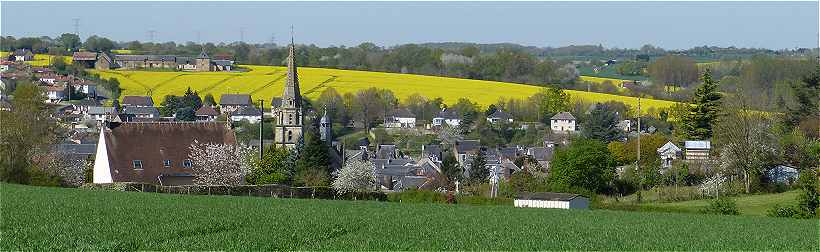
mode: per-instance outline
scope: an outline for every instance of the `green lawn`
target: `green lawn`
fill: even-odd
[[[406,204],[364,201],[301,200],[224,196],[191,196],[128,192],[90,191],[79,189],[46,188],[0,184],[2,221],[0,225],[1,250],[301,250],[817,250],[817,221],[778,218],[626,212],[599,210],[592,211],[578,210],[519,209],[506,206],[473,206],[434,204]]]
[[[782,206],[797,204],[797,197],[800,192],[796,190],[787,192],[774,194],[768,194],[754,195],[735,197],[738,208],[743,215],[750,215],[765,216],[768,210],[778,204]],[[685,201],[668,203],[647,203],[647,205],[670,209],[676,209],[685,212],[696,212],[704,208],[709,204],[709,200],[693,200],[689,201]]]

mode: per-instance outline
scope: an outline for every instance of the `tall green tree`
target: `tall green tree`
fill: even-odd
[[[246,181],[251,184],[261,185],[264,184],[289,184],[293,174],[293,167],[288,163],[288,159],[290,152],[287,148],[271,145],[264,151],[262,159],[255,162],[251,170],[250,174],[246,177]]]
[[[46,152],[49,144],[54,140],[57,133],[57,126],[55,122],[50,116],[50,111],[44,102],[45,98],[37,85],[21,80],[13,94],[10,111],[0,111],[0,181],[25,184],[30,182],[33,167],[32,158],[38,153]]]
[[[463,171],[461,168],[452,151],[449,150],[441,154],[443,155],[442,160],[442,167],[441,167],[443,175],[447,177],[447,178],[450,183],[454,183],[456,181],[462,181]]]
[[[615,162],[612,158],[606,145],[599,141],[591,139],[575,139],[568,147],[557,150],[551,163],[550,168],[549,180],[554,189],[559,191],[582,192],[577,189],[584,190],[590,192],[600,192],[604,190],[613,177],[615,169]]]
[[[470,164],[470,170],[469,174],[471,183],[478,184],[488,181],[490,173],[486,166],[485,153],[480,149],[475,156]]]
[[[82,43],[80,38],[78,35],[70,33],[63,33],[58,39],[59,43],[68,50],[72,51],[76,51],[80,47]]]
[[[618,123],[619,117],[615,111],[611,110],[609,105],[598,103],[590,113],[587,119],[581,124],[582,128],[582,134],[584,137],[598,140],[607,143],[623,138],[623,131],[617,128],[616,125]]]
[[[689,113],[683,119],[683,124],[685,135],[688,139],[699,140],[703,140],[710,139],[713,134],[713,128],[719,116],[720,112],[722,94],[718,92],[718,83],[711,78],[711,72],[707,69],[702,76],[703,84],[697,88],[690,106]]]
[[[329,146],[320,138],[317,127],[306,127],[304,136],[304,145],[298,154],[298,158],[295,163],[295,184],[309,186],[325,186],[329,185],[330,177],[330,160],[328,154],[328,150]]]
[[[570,96],[564,90],[557,86],[553,86],[548,88],[544,88],[533,96],[531,99],[536,101],[539,109],[540,121],[548,123],[550,118],[557,113],[564,111],[568,111],[570,107]]]

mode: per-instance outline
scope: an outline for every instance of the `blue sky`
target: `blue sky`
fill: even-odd
[[[253,2],[5,2],[0,3],[0,33],[4,36],[55,36],[65,32],[73,32],[73,18],[80,18],[80,34],[83,38],[95,34],[121,41],[148,40],[148,30],[155,30],[155,41],[197,41],[197,32],[202,40],[209,42],[237,42],[243,29],[245,42],[269,42],[273,36],[279,44],[289,41],[290,25],[294,25],[296,42],[322,46],[337,45],[354,46],[365,41],[385,46],[409,43],[432,42],[468,42],[487,43],[508,42],[543,47],[588,44],[600,44],[606,47],[636,48],[647,43],[669,49],[678,49],[704,45],[767,48],[774,49],[817,46],[818,26],[818,2],[532,2]]]

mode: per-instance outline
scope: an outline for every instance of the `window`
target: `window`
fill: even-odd
[[[288,131],[287,138],[288,141],[292,141],[292,132],[290,131]]]
[[[171,166],[171,160],[164,160],[163,162],[163,166],[166,168],[170,168]]]
[[[143,169],[142,160],[133,160],[133,168],[136,170],[141,170]]]
[[[191,168],[193,165],[191,160],[187,159],[183,161],[183,167],[187,168]]]

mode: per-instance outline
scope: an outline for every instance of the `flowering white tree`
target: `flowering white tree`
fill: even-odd
[[[189,148],[190,150],[189,158],[193,165],[192,169],[195,176],[194,180],[195,184],[202,185],[241,185],[250,167],[250,158],[253,152],[245,146],[236,145],[201,143],[194,141]]]
[[[338,194],[343,194],[351,192],[361,192],[374,190],[376,187],[375,173],[374,168],[369,162],[361,161],[350,161],[344,165],[338,174],[338,176],[332,183],[332,188],[335,189]]]

